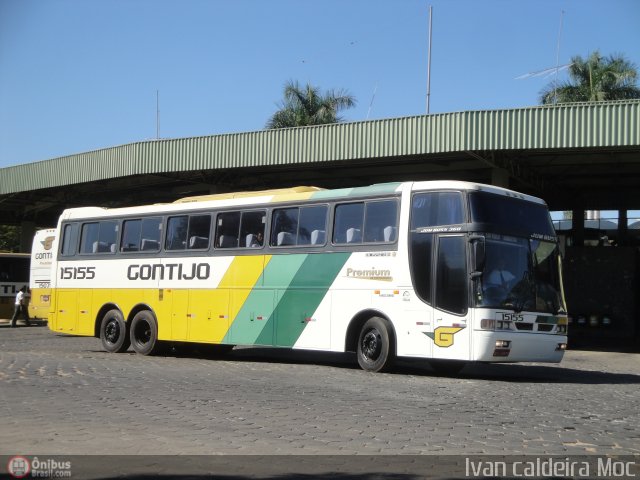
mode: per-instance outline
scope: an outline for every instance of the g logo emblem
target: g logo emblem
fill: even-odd
[[[464,328],[461,327],[438,327],[432,332],[422,332],[430,338],[434,340],[436,346],[446,348],[452,346],[454,343],[454,335],[458,332]]]

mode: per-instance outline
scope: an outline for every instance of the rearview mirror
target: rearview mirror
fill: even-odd
[[[473,277],[480,276],[483,271],[485,266],[486,256],[485,241],[485,237],[477,235],[472,237],[471,235],[470,240],[472,248],[472,266],[473,270],[472,275]]]

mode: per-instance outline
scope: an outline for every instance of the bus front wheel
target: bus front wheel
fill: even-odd
[[[379,317],[373,317],[366,321],[361,330],[358,338],[357,355],[358,362],[361,368],[366,371],[377,372],[388,370],[392,365],[394,358],[392,338],[386,321]]]
[[[158,352],[159,348],[158,333],[156,320],[153,314],[149,310],[144,310],[137,313],[134,317],[131,323],[130,333],[131,339],[131,344],[135,352],[144,355],[152,355]]]
[[[102,318],[100,329],[100,337],[103,347],[107,352],[114,353],[121,353],[126,351],[130,344],[129,332],[122,313],[116,309],[111,309]]]

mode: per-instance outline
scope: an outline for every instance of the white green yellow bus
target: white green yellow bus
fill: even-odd
[[[56,229],[42,229],[36,231],[32,244],[30,274],[29,285],[30,291],[29,314],[30,318],[47,320],[50,308],[51,268],[53,260],[53,241],[55,237]]]
[[[78,208],[63,211],[55,235],[50,328],[57,332],[99,337],[106,351],[123,352],[131,345],[137,354],[156,354],[164,344],[191,342],[228,346],[257,345],[338,352],[355,351],[360,366],[367,371],[387,370],[398,357],[424,359],[442,368],[458,368],[466,362],[560,362],[567,343],[567,316],[562,288],[559,251],[548,209],[542,200],[498,187],[454,181],[384,183],[367,187],[327,190],[310,187],[194,197],[172,203],[114,209]]]
[[[29,281],[30,255],[26,253],[22,253],[0,252],[0,318],[6,319],[10,319],[14,312],[15,298],[18,291],[23,287],[29,287]]]

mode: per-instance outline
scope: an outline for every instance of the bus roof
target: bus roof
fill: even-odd
[[[284,202],[351,199],[362,198],[373,196],[394,195],[408,188],[415,190],[435,190],[444,189],[486,191],[492,193],[544,204],[544,201],[538,198],[495,186],[461,181],[420,181],[416,182],[395,182],[376,184],[370,186],[336,189],[331,190],[308,186],[303,186],[288,188],[257,191],[247,191],[187,197],[168,203],[108,209],[103,207],[82,207],[64,210],[61,218],[67,220],[94,217],[104,217],[114,215],[135,215],[156,212],[170,213],[184,211],[185,209],[194,210],[213,208],[230,208]]]
[[[242,198],[266,196],[272,196],[276,197],[281,196],[288,196],[312,192],[323,191],[323,188],[310,186],[300,186],[296,187],[264,190],[262,191],[249,191],[235,192],[216,194],[186,197],[175,201],[174,203],[186,203],[206,201],[224,200]]]

